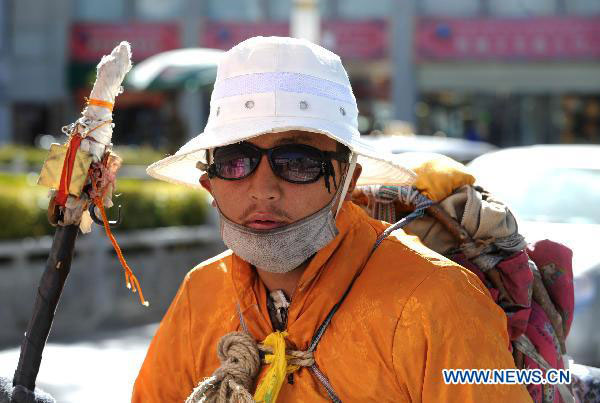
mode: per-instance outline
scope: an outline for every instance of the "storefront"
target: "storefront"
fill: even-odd
[[[600,86],[600,4],[593,0],[534,0],[526,3],[514,0],[457,0],[451,3],[441,0],[424,0],[415,3],[414,13],[413,56],[399,62],[392,54],[398,45],[392,31],[395,18],[406,9],[394,0],[319,0],[321,17],[321,43],[341,56],[348,71],[360,109],[359,127],[362,133],[385,129],[394,117],[398,91],[392,89],[399,69],[411,72],[406,91],[408,104],[414,102],[414,124],[416,133],[486,140],[501,146],[536,143],[599,142]],[[289,22],[292,0],[206,0],[202,1],[180,0],[167,3],[157,0],[126,0],[127,7],[101,11],[93,0],[79,0],[78,22],[71,28],[70,88],[76,91],[77,101],[93,81],[95,62],[121,39],[132,41],[135,59],[140,60],[158,52],[182,46],[196,46],[227,49],[245,39],[257,35],[289,35]],[[178,127],[164,116],[175,116],[181,102],[172,94],[156,94],[151,97],[135,97],[127,93],[121,97],[115,118],[128,127],[125,141],[161,144],[161,136],[154,127]],[[199,116],[206,116],[209,102],[203,102]],[[184,125],[190,120],[188,114],[178,121]],[[211,89],[205,89],[203,96],[207,97]],[[101,14],[106,21],[98,20]]]
[[[569,18],[541,17],[526,19],[421,19],[417,27],[416,42],[417,67],[420,99],[416,109],[419,131],[425,134],[443,132],[449,136],[486,140],[501,146],[539,143],[600,142],[599,116],[600,112],[600,18]]]
[[[371,19],[362,21],[349,21],[327,20],[322,21],[321,33],[323,46],[340,55],[349,73],[354,92],[358,102],[361,115],[359,120],[361,132],[368,132],[373,128],[374,117],[378,96],[388,97],[387,90],[382,94],[376,89],[388,79],[388,69],[383,70],[379,67],[388,57],[388,42],[387,21],[383,19]],[[260,23],[239,21],[219,21],[209,20],[204,25],[204,29],[201,35],[202,46],[221,49],[228,49],[247,38],[258,35],[289,36],[289,23],[284,21],[264,22]]]

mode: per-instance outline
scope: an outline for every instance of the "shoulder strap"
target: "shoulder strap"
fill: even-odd
[[[417,197],[415,210],[388,228],[378,236],[371,251],[369,256],[364,265],[366,265],[375,251],[386,237],[396,230],[405,226],[412,221],[424,215],[426,209],[435,203],[425,196],[419,193]],[[333,317],[349,293],[356,280],[362,271],[362,268],[352,281],[338,302],[332,308],[325,319],[317,329],[312,339],[307,351],[314,352],[324,333],[329,326]],[[324,386],[333,402],[342,402],[335,393],[326,376],[317,368],[315,363],[311,369],[317,378]]]

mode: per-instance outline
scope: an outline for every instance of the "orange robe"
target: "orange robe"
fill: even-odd
[[[291,301],[288,314],[288,346],[305,351],[316,330],[356,276],[357,280],[323,336],[314,354],[317,365],[326,376],[342,401],[415,402],[531,402],[524,385],[447,385],[443,383],[442,368],[515,368],[509,348],[506,315],[492,300],[486,288],[473,273],[421,245],[418,239],[399,230],[387,237],[369,259],[370,252],[377,237],[390,224],[372,219],[352,202],[345,202],[337,220],[338,236],[314,256],[303,274]],[[188,273],[153,339],[133,389],[132,402],[183,402],[199,382],[212,374],[219,365],[216,349],[219,339],[227,333],[241,329],[237,305],[252,336],[261,342],[272,330],[266,304],[267,290],[253,268],[228,250],[201,264]],[[302,368],[294,374],[294,384],[283,383],[278,402],[325,402],[330,400],[324,388],[308,369]]]

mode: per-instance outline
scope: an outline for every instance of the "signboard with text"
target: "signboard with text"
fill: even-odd
[[[415,39],[415,52],[418,61],[506,60],[511,61],[587,60],[600,59],[600,17],[586,18],[569,17],[565,18],[490,19],[455,19],[451,18],[433,19],[421,19],[417,24]]]
[[[178,48],[181,46],[178,23],[132,23],[128,24],[108,23],[81,23],[71,26],[70,46],[71,60],[76,62],[89,63],[97,63],[102,56],[110,53],[119,42],[125,40],[130,42],[133,50],[132,55],[135,60],[142,60],[157,53]]]
[[[417,61],[469,61],[500,60],[505,61],[600,60],[600,17],[571,17],[559,18],[502,19],[420,18],[415,24],[415,55]],[[141,60],[159,52],[181,47],[179,27],[177,23],[77,23],[72,26],[70,40],[71,61],[82,63],[96,63],[101,56],[109,52],[121,39],[132,42],[134,59]],[[389,57],[388,23],[384,20],[353,21],[327,20],[322,22],[322,45],[341,55],[342,59],[357,60],[374,60]],[[259,23],[212,21],[205,22],[198,46],[227,49],[252,36],[263,35],[289,36],[289,24],[285,22],[263,22]]]
[[[388,45],[387,34],[387,25],[385,20],[370,20],[368,21],[323,21],[321,30],[323,46],[340,55],[343,59],[362,60],[380,59],[386,57]],[[274,22],[256,23],[207,21],[202,37],[202,46],[223,49],[227,49],[248,38],[259,35],[266,36],[289,36],[289,24],[285,22]]]

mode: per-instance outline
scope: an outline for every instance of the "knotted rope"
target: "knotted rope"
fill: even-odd
[[[218,344],[217,353],[222,365],[211,376],[200,382],[187,399],[186,403],[206,402],[215,403],[232,403],[275,402],[286,374],[291,373],[302,367],[311,367],[315,363],[312,351],[285,350],[285,332],[273,332],[260,345],[247,332],[232,332],[222,337]],[[261,363],[270,364],[269,369],[258,386],[254,398],[250,392],[260,369]],[[263,355],[265,360],[260,361]]]
[[[252,396],[248,391],[251,387],[260,367],[260,359],[258,347],[255,341],[248,333],[240,332],[233,332],[222,337],[218,344],[217,353],[222,365],[211,376],[200,382],[187,399],[185,403],[193,403],[202,401],[223,403],[230,402],[254,402]]]

